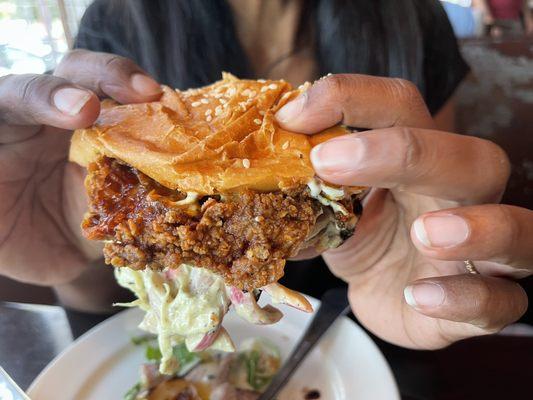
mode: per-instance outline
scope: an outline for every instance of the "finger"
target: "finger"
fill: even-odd
[[[67,54],[55,71],[54,75],[62,77],[92,90],[101,97],[110,97],[121,103],[135,103],[153,101],[158,99],[162,92],[160,85],[155,81],[144,71],[132,61],[126,58],[111,54],[80,50],[76,50]]]
[[[410,82],[401,79],[377,77],[353,74],[340,74],[326,77],[316,82],[306,92],[287,104],[278,111],[276,116],[281,126],[286,129],[310,134],[318,132],[340,123],[353,127],[374,129],[396,126],[406,126],[424,128],[434,128],[434,123],[422,97],[415,85]]]
[[[91,125],[99,115],[100,103],[96,95],[91,91],[71,83],[64,79],[46,75],[10,75],[0,79],[0,125],[37,125],[44,124],[67,129],[81,128]],[[4,128],[0,130],[3,141],[11,128]]]
[[[425,255],[432,258],[447,260],[486,260],[516,267],[533,269],[533,211],[518,207],[505,205],[483,205],[437,211],[425,214],[419,217],[413,224],[411,230],[411,237],[416,247]]]
[[[467,274],[424,279],[416,281],[405,289],[404,296],[407,303],[417,311],[430,317],[450,321],[466,323],[463,325],[446,325],[446,333],[455,340],[474,335],[497,332],[507,325],[517,320],[525,313],[528,303],[527,295],[520,285],[507,279]]]
[[[358,185],[385,188],[395,188],[421,194],[468,203],[481,200],[485,202],[499,200],[507,181],[510,169],[507,157],[503,150],[492,142],[478,138],[422,129],[397,127],[363,132],[335,138],[314,147],[311,153],[311,160],[318,175],[326,181],[342,185]]]

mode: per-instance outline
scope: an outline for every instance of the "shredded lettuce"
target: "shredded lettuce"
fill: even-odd
[[[196,362],[200,357],[195,353],[189,352],[185,344],[182,343],[173,347],[173,355],[178,361],[181,366],[185,366]]]
[[[238,388],[255,390],[261,392],[266,388],[279,369],[281,363],[281,359],[279,349],[273,344],[265,339],[259,338],[255,338],[247,340],[243,343],[237,362],[230,375],[230,382]]]
[[[136,400],[139,393],[141,389],[141,384],[138,382],[126,392],[124,396],[124,400]]]
[[[248,355],[244,355],[247,369],[248,382],[251,387],[256,390],[260,391],[268,385],[272,379],[273,375],[268,374],[261,370],[259,363],[261,355],[257,350],[252,350]]]
[[[159,362],[161,361],[162,355],[160,350],[158,347],[150,346],[151,345],[147,346],[145,352],[145,356],[148,361],[152,361]]]
[[[138,346],[153,342],[154,341],[157,339],[155,336],[151,335],[140,335],[131,338],[131,342],[135,345]]]
[[[154,271],[149,269],[138,271],[127,268],[115,268],[115,276],[120,285],[132,291],[138,297],[134,302],[119,305],[130,307],[136,306],[145,311],[145,315],[140,328],[157,336],[159,348],[161,355],[160,372],[171,375],[180,370],[179,360],[172,356],[174,346],[184,343],[198,343],[204,335],[218,330],[230,304],[223,279],[219,276],[205,269],[183,264],[177,269],[172,270]],[[220,351],[234,351],[233,343],[223,335],[219,335],[219,340],[213,343]],[[200,337],[200,340],[186,340]],[[196,349],[188,348],[189,352]]]

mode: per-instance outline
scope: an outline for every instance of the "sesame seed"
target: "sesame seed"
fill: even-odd
[[[213,110],[209,109],[205,111],[205,115],[207,116],[211,114],[213,112],[211,111]]]
[[[250,89],[246,89],[244,90],[243,90],[241,94],[244,96],[249,96],[250,92]]]
[[[282,149],[285,150],[289,147],[289,143],[288,141],[286,142],[282,145]]]
[[[277,89],[279,87],[275,84],[270,84],[268,87],[273,90]]]
[[[206,121],[209,122],[212,120],[212,116],[210,115],[209,114],[206,118]]]
[[[226,104],[227,102],[227,100],[220,98],[219,101],[221,104]]]
[[[204,98],[200,100],[202,102],[200,103],[207,104],[209,103],[209,100]]]
[[[194,101],[191,105],[192,107],[196,107],[200,106],[201,103],[197,101],[195,103]]]
[[[261,89],[262,94],[263,93],[267,91],[268,89],[268,87],[267,86],[263,86]]]
[[[254,123],[258,125],[261,125],[262,121],[259,119],[254,119]]]
[[[249,96],[250,98],[254,98],[256,96],[257,92],[255,91],[250,91]]]
[[[332,73],[329,73],[325,76],[332,76]]]
[[[245,169],[246,168],[250,168],[250,160],[246,159],[244,159],[243,158],[242,163]]]
[[[258,82],[260,83],[264,83],[267,81],[263,79],[258,79]]]
[[[213,96],[214,98],[219,99],[224,95],[221,93],[215,93]]]
[[[262,117],[263,116],[265,115],[265,111],[261,110],[260,109],[259,113]]]
[[[223,111],[221,106],[217,106],[215,109],[215,115],[218,116],[221,114],[222,114]]]

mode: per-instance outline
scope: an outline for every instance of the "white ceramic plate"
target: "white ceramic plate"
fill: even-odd
[[[33,400],[121,400],[124,394],[138,379],[139,366],[143,361],[143,349],[132,344],[130,338],[143,333],[136,327],[142,318],[142,312],[135,308],[120,313],[95,327],[82,336],[51,362],[35,380],[30,387],[28,393]],[[346,317],[337,321],[303,363],[280,396],[279,400],[303,400],[305,389],[316,389],[320,391],[322,400],[354,400],[358,399],[391,400],[399,399],[398,391],[392,374],[384,358],[377,347],[361,328]],[[285,357],[289,354],[310,320],[311,315],[303,313],[289,307],[279,306],[286,317],[273,326],[256,326],[246,323],[231,311],[225,318],[224,325],[238,346],[245,339],[251,337],[266,337],[278,345]],[[317,310],[318,300],[310,299]]]

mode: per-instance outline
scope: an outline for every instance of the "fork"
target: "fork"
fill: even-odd
[[[276,396],[282,389],[309,352],[319,340],[327,331],[339,316],[345,315],[349,312],[350,308],[347,296],[347,289],[343,288],[327,290],[321,300],[321,304],[318,310],[315,314],[307,329],[286,362],[276,375],[264,393],[260,396],[258,400],[274,400]]]

